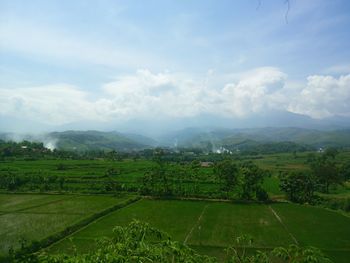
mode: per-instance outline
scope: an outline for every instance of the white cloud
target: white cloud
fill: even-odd
[[[52,124],[62,124],[67,123],[81,119],[93,119],[95,120],[101,118],[93,111],[94,104],[88,101],[86,97],[87,94],[83,91],[74,86],[65,84],[59,84],[53,85],[35,87],[11,89],[0,89],[0,114],[18,117],[42,122]]]
[[[116,114],[121,113],[127,115],[131,115],[131,117],[142,116],[164,117],[165,116],[181,116],[186,117],[198,114],[200,110],[201,98],[200,98],[203,87],[200,82],[192,80],[189,76],[180,74],[164,73],[154,74],[147,70],[138,70],[135,75],[128,75],[120,77],[115,81],[107,84],[102,88],[110,97],[109,103],[111,112]]]
[[[331,76],[314,75],[307,78],[307,84],[299,93],[297,97],[293,98],[288,108],[289,111],[306,115],[319,119],[336,115],[346,116],[350,116],[350,73],[349,75],[341,76],[338,79]]]
[[[276,68],[268,67],[263,67],[252,70],[239,75],[240,78],[238,82],[226,84],[222,90],[220,90],[216,97],[222,97],[222,105],[214,105],[219,106],[217,114],[221,111],[226,112],[226,115],[240,116],[242,117],[248,114],[259,112],[267,108],[273,108],[273,100],[274,94],[284,86],[286,75]]]
[[[139,70],[135,73],[118,77],[115,81],[108,83],[102,86],[98,95],[90,93],[71,85],[64,84],[12,89],[6,89],[0,88],[0,114],[7,116],[14,116],[52,124],[63,124],[76,121],[89,120],[95,121],[126,120],[134,118],[148,118],[161,120],[165,118],[197,116],[201,114],[213,114],[218,116],[235,117],[243,117],[268,110],[287,110],[291,112],[303,114],[316,118],[322,118],[337,115],[350,116],[350,75],[337,78],[317,75],[308,77],[306,84],[288,82],[286,74],[276,68],[268,67],[262,67],[235,76],[237,80],[228,82],[220,88],[210,85],[217,78],[211,70],[203,79],[197,79],[185,74],[179,74],[164,72],[155,74],[148,70]],[[206,81],[210,74],[211,82]]]

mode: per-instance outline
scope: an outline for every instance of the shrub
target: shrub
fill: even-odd
[[[258,188],[256,192],[256,197],[258,201],[260,201],[265,202],[269,200],[269,196],[267,192],[263,189],[262,188]]]

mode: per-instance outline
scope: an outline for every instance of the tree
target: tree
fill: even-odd
[[[196,193],[198,192],[198,189],[199,173],[201,165],[199,161],[197,160],[195,160],[191,162],[190,169],[190,175],[192,180],[194,184],[194,187],[193,192]]]
[[[251,162],[244,162],[240,167],[240,180],[241,190],[240,197],[244,199],[251,199],[259,192],[260,195],[263,199],[263,190],[261,186],[266,173],[266,172],[258,167],[258,166]]]
[[[162,196],[169,196],[173,194],[174,186],[174,174],[169,170],[167,165],[166,165],[162,162],[161,164],[154,167],[145,173],[142,179],[142,185],[141,192],[144,194],[148,194]]]
[[[114,150],[111,151],[106,154],[107,159],[113,161],[122,161],[122,157],[119,153]]]
[[[314,193],[317,188],[317,179],[311,174],[299,172],[300,173],[285,173],[280,176],[280,189],[286,193],[288,199],[294,202],[300,203],[311,202],[314,198]]]
[[[226,194],[228,198],[228,193],[233,190],[233,189],[238,183],[239,170],[237,165],[233,162],[230,160],[226,160],[217,164],[214,169],[215,169],[215,173],[219,179],[222,185],[222,190],[227,192],[226,193]]]
[[[335,157],[337,153],[337,151],[332,149],[325,152],[325,153],[318,157],[314,158],[310,160],[310,166],[312,171],[314,175],[318,180],[321,186],[321,190],[325,192],[325,193],[329,193],[329,187],[332,185],[337,185],[341,184],[344,180],[340,173],[338,167],[336,166]]]
[[[347,164],[343,164],[340,169],[340,174],[343,180],[346,181],[350,180],[350,163],[345,163]]]

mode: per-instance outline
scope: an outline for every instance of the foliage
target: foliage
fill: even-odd
[[[349,181],[350,179],[350,162],[346,162],[348,163],[343,164],[340,169],[340,173],[342,177],[344,180],[345,181]]]
[[[276,248],[272,251],[272,255],[280,260],[284,262],[289,262],[310,263],[310,262],[317,263],[327,263],[332,262],[329,258],[325,257],[323,253],[317,248],[311,247],[306,248],[302,248],[296,245],[290,245],[290,246],[286,248],[280,247]]]
[[[320,191],[321,190],[327,193],[329,192],[329,187],[332,185],[339,185],[343,183],[344,179],[342,175],[339,171],[339,169],[336,164],[335,158],[338,153],[338,151],[334,149],[327,149],[326,152],[319,156],[310,156],[309,161],[310,166],[312,171],[314,175],[317,179],[321,187]]]
[[[267,172],[261,169],[255,164],[252,162],[245,162],[238,164],[230,160],[226,160],[217,164],[215,168],[215,172],[220,181],[222,185],[222,189],[227,192],[235,190],[239,193],[239,198],[246,200],[254,199],[255,197],[262,201],[268,200],[267,192],[262,189],[263,178],[267,176]]]
[[[97,249],[84,254],[80,254],[68,255],[64,254],[52,255],[45,253],[40,253],[24,256],[14,261],[17,262],[25,262],[70,263],[77,262],[81,263],[94,262],[110,263],[127,262],[170,262],[174,263],[179,262],[187,263],[218,262],[216,258],[200,255],[186,245],[176,241],[172,241],[170,237],[165,233],[145,223],[134,220],[128,226],[124,227],[118,226],[114,228],[112,237],[106,237],[97,241]],[[226,249],[226,263],[269,263],[275,262],[277,257],[279,262],[301,262],[305,263],[310,262],[321,263],[332,262],[322,254],[320,250],[312,247],[308,248],[302,248],[292,244],[288,248],[278,247],[269,252],[257,251],[253,253],[247,253],[248,249],[252,248],[253,240],[250,236],[245,235],[236,238],[233,244]]]
[[[299,172],[300,173],[287,173],[281,174],[280,179],[280,187],[282,191],[286,193],[288,199],[293,202],[302,203],[308,202],[312,202],[314,198],[314,193],[317,188],[317,182],[314,176],[311,174]]]
[[[267,193],[262,190],[261,186],[266,175],[265,171],[261,169],[256,165],[251,162],[244,162],[240,167],[240,172],[241,192],[240,197],[243,199],[252,199],[258,192],[259,194],[259,198],[264,199],[269,199],[266,196]]]
[[[237,237],[232,245],[226,249],[227,253],[227,263],[262,263],[283,262],[314,263],[329,263],[332,261],[326,257],[319,249],[312,247],[303,248],[296,245],[290,245],[287,247],[278,247],[274,248],[271,252],[266,252],[258,250],[254,253],[248,254],[247,251],[249,248],[253,248],[253,238],[248,235],[242,235],[244,236]]]
[[[336,210],[342,210],[346,212],[350,212],[350,197],[346,197],[348,198],[337,198],[327,199],[322,201],[321,205],[328,208]]]
[[[238,181],[239,169],[238,167],[233,161],[229,160],[225,160],[225,161],[218,163],[215,168],[215,172],[217,176],[222,184],[222,189],[228,193],[228,192],[233,190],[233,186],[234,187],[237,185]]]
[[[149,224],[134,220],[128,226],[124,227],[117,226],[113,230],[113,236],[110,238],[106,238],[99,240],[97,250],[87,254],[70,256],[62,254],[55,256],[42,253],[35,258],[34,262],[53,262],[57,263],[62,262],[133,262],[206,262],[217,262],[214,258],[200,255],[184,244],[171,240],[169,236],[157,229],[150,226]],[[26,262],[33,262],[32,258]]]

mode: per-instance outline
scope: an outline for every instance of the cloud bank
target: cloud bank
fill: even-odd
[[[154,119],[193,117],[203,114],[208,114],[236,118],[244,118],[250,115],[270,110],[288,111],[309,116],[318,119],[334,116],[350,116],[350,74],[341,76],[337,78],[326,75],[317,75],[309,76],[303,84],[295,85],[288,81],[288,75],[277,68],[271,67],[262,67],[238,74],[233,77],[220,75],[211,72],[201,78],[182,73],[163,72],[159,73],[154,73],[146,69],[139,70],[133,74],[128,74],[120,76],[113,81],[105,84],[95,93],[86,91],[82,87],[66,84],[57,84],[34,87],[30,86],[23,88],[0,88],[0,115],[5,116],[12,116],[54,125],[60,125],[80,121],[99,121],[106,122],[114,120],[122,121],[135,118]],[[213,84],[225,82],[223,85]]]

